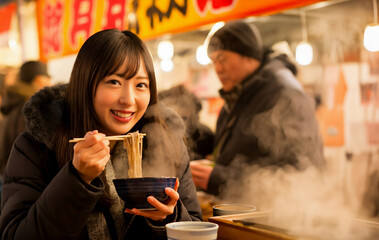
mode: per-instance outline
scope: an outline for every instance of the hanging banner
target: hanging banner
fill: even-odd
[[[94,33],[104,29],[115,28],[122,30],[128,29],[138,34],[142,39],[147,40],[169,33],[177,33],[196,29],[204,25],[212,23],[251,16],[258,16],[276,13],[287,9],[299,7],[322,1],[322,0],[239,0],[106,0],[102,1],[96,0],[37,0],[37,13],[40,43],[40,55],[42,59],[46,60],[76,53],[87,38]]]
[[[11,20],[14,13],[15,13],[16,5],[15,3],[11,3],[1,7],[0,8],[0,47],[4,47],[8,46],[9,37],[9,33],[11,24]]]

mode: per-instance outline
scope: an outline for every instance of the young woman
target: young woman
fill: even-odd
[[[104,30],[93,35],[84,43],[77,56],[68,85],[61,85],[43,89],[26,104],[24,111],[27,121],[27,131],[20,135],[14,144],[4,176],[2,211],[0,222],[1,239],[166,239],[165,224],[174,221],[201,221],[201,213],[190,171],[188,155],[183,139],[185,129],[182,121],[175,113],[157,103],[157,91],[152,59],[148,50],[141,40],[134,34],[128,31]],[[150,196],[147,201],[158,210],[150,211],[124,208],[123,202],[118,196],[112,182],[113,178],[126,178],[128,169],[127,155],[122,142],[107,141],[104,136],[126,134],[137,130],[145,134],[143,154],[143,176],[175,176],[179,179],[173,189],[165,189],[170,199],[163,203]],[[82,136],[86,139],[75,144],[69,143],[70,139]]]

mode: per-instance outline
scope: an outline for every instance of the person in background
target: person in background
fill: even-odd
[[[47,71],[47,67],[45,63],[38,61],[29,61],[24,63],[21,67],[17,78],[16,75],[17,73],[15,68],[9,67],[4,77],[4,92],[2,92],[2,98],[0,111],[2,116],[0,120],[0,198],[1,200],[2,184],[2,177],[13,143],[18,135],[25,130],[25,121],[22,113],[22,109],[26,101],[36,92],[42,88],[50,85],[50,77]]]
[[[38,61],[28,61],[23,63],[19,71],[18,77],[14,84],[6,85],[5,93],[2,100],[1,111],[3,118],[0,123],[0,174],[3,174],[13,143],[18,135],[25,130],[25,121],[23,116],[22,109],[27,100],[35,93],[44,87],[51,85],[51,80],[47,71],[47,67],[45,63]]]
[[[208,55],[212,61],[216,72],[222,84],[220,94],[225,103],[219,115],[217,122],[213,155],[215,166],[199,164],[191,161],[191,169],[195,185],[209,193],[220,197],[224,196],[228,181],[240,182],[232,186],[243,188],[243,181],[250,172],[249,166],[272,167],[279,167],[292,166],[297,169],[301,170],[313,165],[319,169],[323,168],[324,162],[322,145],[314,112],[315,108],[314,102],[304,91],[295,77],[296,68],[283,53],[272,58],[272,52],[264,49],[260,35],[255,26],[250,26],[242,21],[232,21],[227,23],[211,37],[208,47]]]
[[[7,66],[3,68],[0,74],[0,121],[3,116],[3,114],[1,111],[2,100],[3,100],[6,94],[6,90],[8,86],[15,84],[17,77],[17,70],[15,67]]]
[[[189,152],[190,160],[205,158],[212,152],[212,147],[213,143],[214,135],[211,129],[207,126],[201,123],[199,119],[199,114],[202,109],[202,105],[200,99],[194,94],[187,89],[183,85],[179,85],[163,91],[158,93],[159,100],[166,104],[167,106],[171,108],[179,114],[183,120],[186,126],[186,141],[188,152]]]
[[[112,29],[98,32],[88,38],[79,51],[68,84],[45,88],[33,96],[26,104],[24,110],[27,128],[15,141],[4,175],[2,210],[0,218],[0,232],[3,239],[167,239],[165,224],[177,221],[199,221],[203,218],[189,167],[189,158],[184,142],[185,128],[183,122],[175,112],[158,103],[156,80],[151,56],[145,44],[132,32]],[[118,195],[112,180],[116,178],[128,178],[128,157],[123,141],[111,141],[104,139],[106,135],[121,135],[138,131],[146,134],[143,146],[143,177],[177,176],[177,180],[174,188],[165,188],[169,199],[164,202],[159,202],[152,196],[147,197],[148,202],[157,210],[125,209],[124,203]],[[74,144],[69,142],[70,139],[84,136],[84,140]]]

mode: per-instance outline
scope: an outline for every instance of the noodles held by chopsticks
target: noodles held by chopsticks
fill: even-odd
[[[135,132],[126,134],[127,135],[107,136],[106,135],[105,139],[119,141],[123,141],[124,143],[124,148],[126,148],[128,157],[129,168],[128,172],[129,178],[137,178],[142,177],[142,155],[143,137],[147,134],[141,133],[138,131]],[[76,138],[69,140],[70,143],[74,143],[79,142],[85,140],[85,138]]]
[[[129,178],[138,178],[142,177],[142,152],[143,138],[144,134],[140,134],[137,130],[136,132],[130,133],[128,133],[132,136],[124,139],[124,146],[127,150],[129,168],[128,172]]]

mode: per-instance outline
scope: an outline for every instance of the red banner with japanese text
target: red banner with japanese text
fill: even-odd
[[[15,13],[16,5],[15,3],[10,3],[8,4],[0,7],[0,47],[4,47],[8,45],[9,36],[9,32],[11,24],[11,20],[14,13]]]
[[[41,59],[46,60],[76,53],[87,38],[94,33],[104,29],[115,28],[122,30],[128,29],[136,33],[143,39],[151,39],[169,33],[175,33],[193,30],[203,25],[223,21],[251,16],[258,16],[276,13],[283,10],[299,7],[322,1],[322,0],[249,0],[129,0],[37,0],[37,14],[40,42],[40,53]]]

